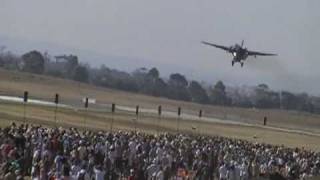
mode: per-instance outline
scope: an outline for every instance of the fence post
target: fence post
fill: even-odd
[[[26,105],[28,101],[28,91],[25,91],[24,93],[23,106],[24,106],[23,109],[24,107],[23,118],[25,125],[26,123]]]
[[[158,118],[157,129],[157,133],[159,133],[160,129],[161,117],[162,111],[162,107],[160,104],[158,107]]]
[[[202,113],[203,113],[201,109],[199,112],[199,116],[198,129],[199,134],[201,134],[200,123],[202,117]]]
[[[88,101],[88,97],[86,97],[85,100],[85,109],[84,122],[83,121],[85,129],[87,130],[86,121],[87,115],[87,111],[89,103]]]
[[[57,127],[57,114],[59,99],[59,94],[55,94],[55,102],[54,100],[55,104],[54,117],[55,124]]]
[[[181,111],[181,107],[178,107],[178,111],[177,124],[177,131],[179,134],[180,128],[180,121]]]
[[[114,116],[116,106],[113,102],[112,104],[111,111],[111,124],[110,126],[111,134],[113,130]]]
[[[135,132],[136,134],[137,127],[137,123],[139,116],[139,105],[137,105],[136,108],[136,119],[134,121],[134,126]]]

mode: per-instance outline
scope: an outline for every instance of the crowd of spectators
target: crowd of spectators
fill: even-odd
[[[282,146],[248,142],[243,140],[212,136],[185,134],[172,134],[168,133],[154,134],[148,134],[126,131],[106,132],[81,131],[74,128],[53,128],[30,125],[13,125],[0,130],[0,179],[9,180],[21,180],[27,177],[33,180],[72,180],[76,179],[83,180],[125,179],[132,180],[146,180],[189,179],[210,180],[214,179],[227,180],[245,180],[275,177],[279,179],[304,179],[320,175],[320,153],[297,148],[293,149]]]

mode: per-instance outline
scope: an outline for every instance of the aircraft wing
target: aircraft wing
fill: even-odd
[[[230,52],[230,48],[228,47],[223,46],[214,44],[208,42],[202,41],[202,43],[207,45],[222,49],[226,51]]]
[[[258,52],[254,51],[248,51],[248,55],[251,56],[277,56],[277,54],[267,53]]]

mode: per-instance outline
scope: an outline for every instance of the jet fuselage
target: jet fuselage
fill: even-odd
[[[233,53],[231,53],[233,57],[233,61],[236,62],[240,62],[240,64],[242,60],[243,62],[248,56],[248,52],[246,48],[243,48],[239,45],[238,44],[234,45],[234,46],[230,48],[230,51]]]

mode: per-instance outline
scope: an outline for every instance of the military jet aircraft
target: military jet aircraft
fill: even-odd
[[[242,41],[241,45],[237,44],[234,45],[229,47],[224,46],[202,41],[202,43],[208,45],[218,48],[222,49],[233,55],[232,65],[233,67],[234,63],[239,62],[243,68],[244,62],[249,56],[254,56],[256,59],[256,56],[276,56],[277,54],[264,53],[255,51],[250,51],[246,49],[248,48],[243,47],[244,41]]]

